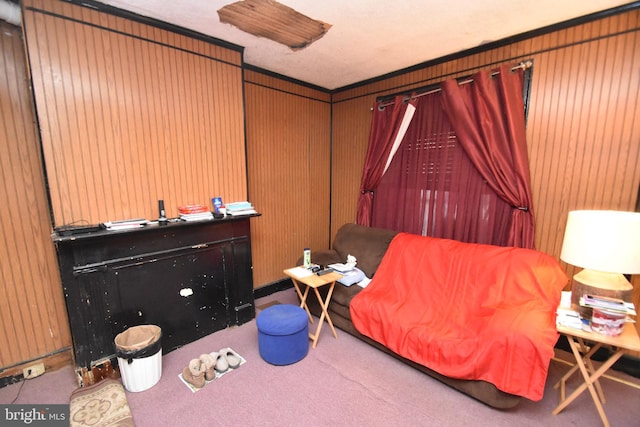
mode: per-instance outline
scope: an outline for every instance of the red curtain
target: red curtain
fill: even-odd
[[[506,246],[534,248],[534,216],[532,201],[524,118],[523,83],[523,69],[512,70],[507,66],[501,66],[499,74],[492,77],[489,72],[479,72],[473,76],[473,83],[460,85],[454,80],[445,81],[442,86],[442,106],[460,143],[464,148],[470,159],[489,186],[506,202],[513,207]]]
[[[357,210],[357,223],[363,225],[370,226],[374,191],[384,173],[384,169],[395,139],[398,134],[408,104],[403,101],[403,97],[398,96],[393,104],[383,108],[378,108],[378,103],[374,108],[369,141],[360,188]]]
[[[373,204],[372,226],[434,237],[447,238],[465,242],[483,243],[505,246],[511,209],[486,183],[460,145],[452,126],[441,106],[441,93],[432,93],[415,99],[416,112],[400,147],[389,168],[380,181],[375,193]]]

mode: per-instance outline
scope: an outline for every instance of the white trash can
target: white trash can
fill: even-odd
[[[130,392],[138,392],[146,390],[154,386],[160,379],[162,372],[161,328],[155,325],[139,325],[127,329],[115,337],[116,354],[121,377],[125,389]]]

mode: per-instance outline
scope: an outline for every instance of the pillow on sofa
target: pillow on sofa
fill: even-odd
[[[364,272],[367,277],[372,278],[391,241],[398,232],[396,231],[372,227],[368,227],[351,223],[346,223],[337,232],[333,245],[333,249],[343,258],[340,262],[344,263],[348,254],[355,256],[357,260],[357,267]]]

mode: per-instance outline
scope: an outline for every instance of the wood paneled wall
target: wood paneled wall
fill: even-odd
[[[0,211],[0,223],[2,227],[0,303],[0,377],[19,375],[22,367],[42,358],[57,364],[70,361],[71,339],[54,246],[51,239],[52,225],[94,223],[136,217],[157,218],[157,199],[164,199],[168,216],[177,216],[177,205],[193,203],[210,204],[211,197],[221,195],[227,202],[247,199],[247,179],[243,105],[242,48],[220,45],[65,2],[30,0],[23,2],[24,44],[19,29],[2,22],[0,69],[1,138],[3,183],[0,187],[0,202],[8,208]],[[34,95],[29,88],[29,71]]]
[[[492,68],[501,63],[515,63],[530,59],[534,60],[532,88],[527,129],[536,225],[535,247],[558,258],[568,211],[578,209],[593,209],[634,210],[640,182],[640,23],[640,11],[635,10],[519,41],[490,50],[437,64],[358,87],[341,91],[333,95],[332,229],[337,230],[343,223],[355,221],[358,190],[371,119],[370,109],[377,96],[401,92],[452,78],[469,75],[480,69]],[[640,290],[636,285],[634,297],[635,304],[640,306]],[[574,267],[563,264],[570,276],[575,273]]]
[[[164,198],[171,217],[180,203],[207,203],[216,194],[228,201],[248,198],[263,215],[253,219],[254,286],[258,287],[283,279],[282,269],[289,267],[307,246],[314,250],[326,249],[339,226],[355,219],[361,173],[367,147],[372,106],[377,96],[409,90],[507,62],[534,59],[533,82],[527,133],[537,222],[536,246],[557,257],[568,210],[581,208],[634,209],[640,179],[639,46],[640,14],[637,10],[519,41],[331,94],[251,70],[242,70],[242,52],[61,1],[24,0],[24,22],[55,226],[82,221],[90,223],[141,216],[156,218],[157,199]],[[49,236],[51,226],[38,142],[27,100],[31,100],[18,56],[19,44],[2,33],[2,50],[14,52],[0,58],[0,69],[8,70],[1,91],[3,145],[1,203],[14,208],[0,212],[3,233],[0,308],[0,369],[69,347],[70,341],[53,247]],[[640,305],[638,280],[636,276],[635,304]]]
[[[242,52],[211,43],[61,1],[25,1],[25,28],[55,226],[82,223],[95,224],[106,221],[142,217],[153,220],[158,217],[158,199],[164,199],[168,217],[178,217],[177,206],[188,204],[211,204],[212,196],[222,196],[225,201],[247,200],[247,193],[242,86]]]
[[[2,231],[0,239],[0,376],[21,373],[18,364],[57,353],[66,352],[69,361],[71,341],[65,306],[55,253],[50,237],[51,230],[43,170],[32,102],[28,83],[25,57],[20,29],[0,21],[0,71],[0,120],[0,169],[2,173],[0,188],[0,227]]]
[[[330,143],[330,94],[249,70],[245,70],[246,119],[247,127],[247,158],[249,173],[249,193],[252,203],[263,215],[252,220],[252,251],[254,263],[254,283],[257,287],[283,279],[283,269],[290,268],[302,254],[304,248],[308,246],[312,250],[329,249],[331,158]]]

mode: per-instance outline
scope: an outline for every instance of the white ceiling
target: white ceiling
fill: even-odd
[[[296,51],[267,39],[250,35],[228,24],[220,23],[216,10],[237,0],[98,0],[104,3],[236,44],[244,47],[244,59],[245,63],[331,90],[376,77],[440,57],[476,47],[482,44],[629,3],[623,0],[395,0],[379,1],[355,0],[278,0],[284,4],[309,17],[332,25],[327,34],[306,48]]]

